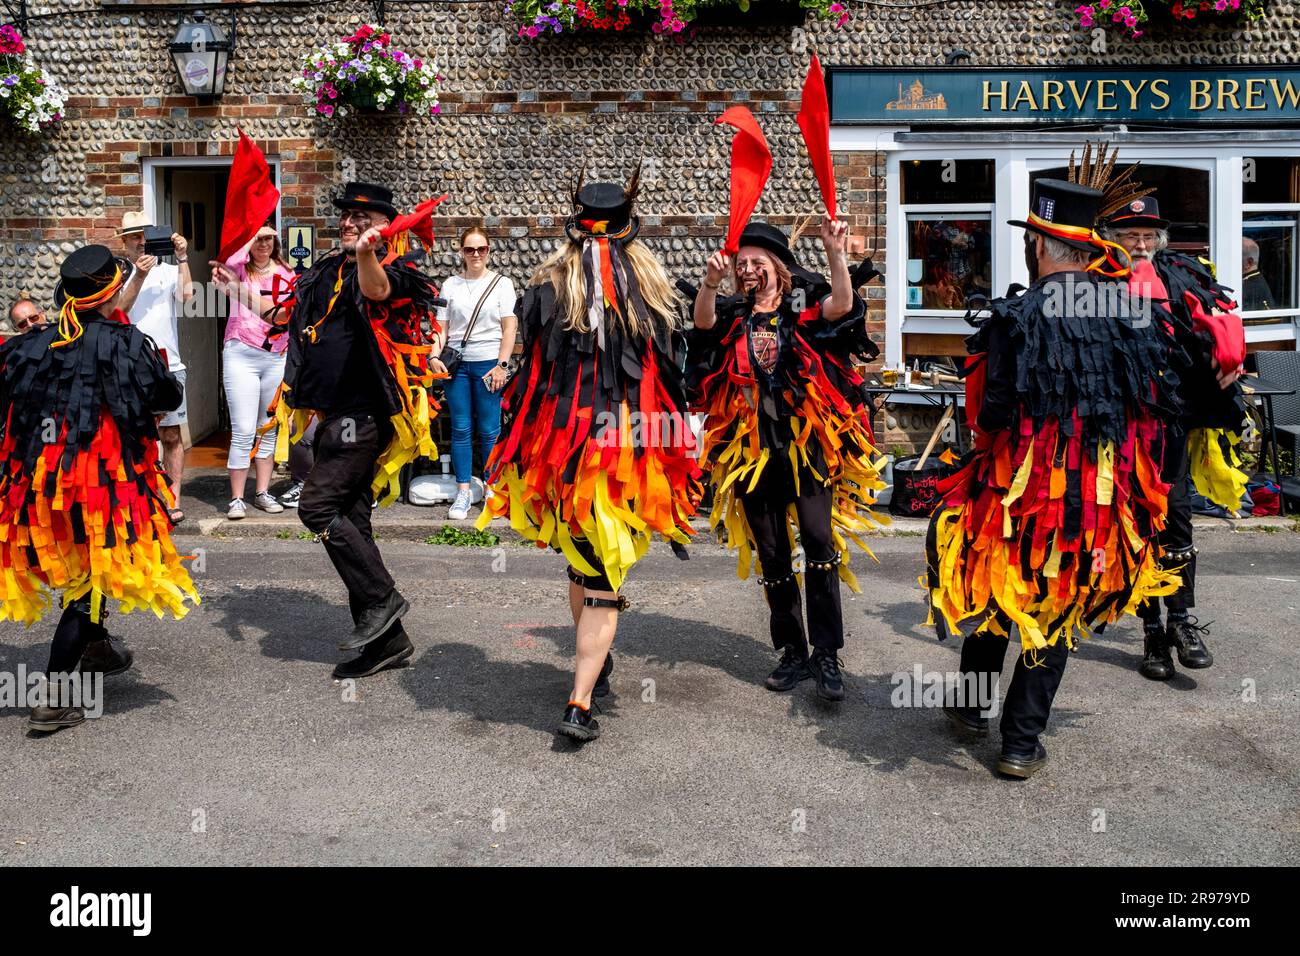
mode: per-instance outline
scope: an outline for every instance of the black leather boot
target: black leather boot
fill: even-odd
[[[827,701],[841,701],[846,697],[840,668],[841,664],[836,651],[816,648],[809,660],[809,668],[817,685],[817,693],[820,698]]]
[[[100,673],[106,676],[123,672],[130,668],[133,662],[133,654],[120,638],[109,636],[101,640],[90,642],[83,653],[79,667],[82,673]]]
[[[597,738],[600,734],[599,722],[592,716],[589,708],[584,708],[579,704],[570,702],[567,706],[561,722],[556,733],[581,742],[586,742]]]
[[[409,611],[410,605],[394,587],[385,599],[372,606],[363,609],[358,616],[356,625],[349,639],[340,644],[340,649],[347,650],[362,647],[369,644],[385,633],[399,618]]]
[[[398,629],[396,633],[384,636],[364,646],[359,656],[336,666],[332,676],[337,679],[356,679],[370,676],[388,668],[404,666],[413,653],[413,645],[404,630]]]
[[[1201,626],[1195,618],[1170,619],[1167,632],[1168,643],[1177,653],[1179,664],[1188,669],[1208,669],[1213,663],[1213,657],[1203,641],[1202,635],[1208,632],[1207,626]]]
[[[1139,668],[1140,674],[1149,680],[1160,681],[1169,680],[1175,672],[1168,642],[1164,629],[1157,626],[1144,626],[1144,656]]]
[[[812,677],[806,649],[795,645],[786,645],[779,664],[765,680],[765,686],[770,690],[777,692],[791,691],[801,681]]]

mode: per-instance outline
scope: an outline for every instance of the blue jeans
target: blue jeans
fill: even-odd
[[[452,467],[458,483],[466,484],[470,482],[473,471],[473,437],[476,430],[485,463],[500,432],[501,396],[489,390],[482,378],[498,363],[494,360],[478,361],[461,361],[455,375],[445,384],[445,394],[452,421]]]

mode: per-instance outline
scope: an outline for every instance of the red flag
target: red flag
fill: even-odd
[[[772,168],[772,156],[763,134],[750,110],[743,106],[733,106],[725,111],[714,123],[734,126],[737,131],[732,143],[729,229],[724,251],[729,255],[735,255],[739,248],[738,241],[761,195]]]
[[[432,247],[435,239],[431,221],[432,210],[449,197],[446,193],[437,198],[426,200],[418,205],[413,212],[399,216],[380,232],[384,238],[391,238],[406,230],[412,230],[427,249]]]
[[[274,185],[267,162],[261,150],[240,130],[240,140],[235,152],[229,176],[218,259],[224,262],[251,240],[272,215],[279,204],[280,192]]]
[[[836,190],[829,144],[829,109],[822,69],[817,56],[813,54],[802,92],[801,106],[797,118],[829,218],[836,219]]]

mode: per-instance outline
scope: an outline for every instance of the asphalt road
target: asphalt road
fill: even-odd
[[[973,745],[956,741],[935,709],[892,707],[893,674],[956,670],[957,649],[922,626],[919,537],[877,538],[878,566],[855,556],[864,594],[845,593],[847,700],[837,707],[819,704],[808,681],[786,696],[759,686],[775,660],[758,585],[736,581],[732,556],[700,544],[687,564],[659,545],[624,590],[634,604],[620,624],[613,695],[602,704],[603,738],[579,750],[551,734],[569,691],[572,642],[561,559],[517,544],[495,551],[383,541],[390,568],[414,606],[406,625],[418,644],[413,666],[361,681],[354,700],[329,676],[347,620],[341,586],[316,543],[183,537],[186,546],[204,549],[203,604],[181,623],[136,616],[111,622],[138,654],[136,670],[109,679],[104,717],[48,738],[28,735],[25,710],[0,709],[0,759],[8,770],[0,817],[1,864],[813,864],[1294,864],[1300,861],[1300,534],[1202,533],[1199,597],[1217,662],[1212,669],[1154,685],[1136,674],[1141,639],[1133,622],[1088,643],[1070,662],[1047,737],[1052,762],[1030,782],[1004,782],[992,773],[999,737]],[[0,670],[43,668],[52,622],[29,629],[0,624]]]

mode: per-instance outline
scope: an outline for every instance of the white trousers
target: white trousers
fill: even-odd
[[[231,469],[249,468],[256,430],[268,420],[266,409],[274,398],[284,376],[286,356],[250,346],[241,341],[232,339],[225,344],[223,351],[223,380],[231,422],[232,433],[227,465]],[[262,437],[258,450],[258,458],[270,457],[274,451],[277,429],[273,428]]]

